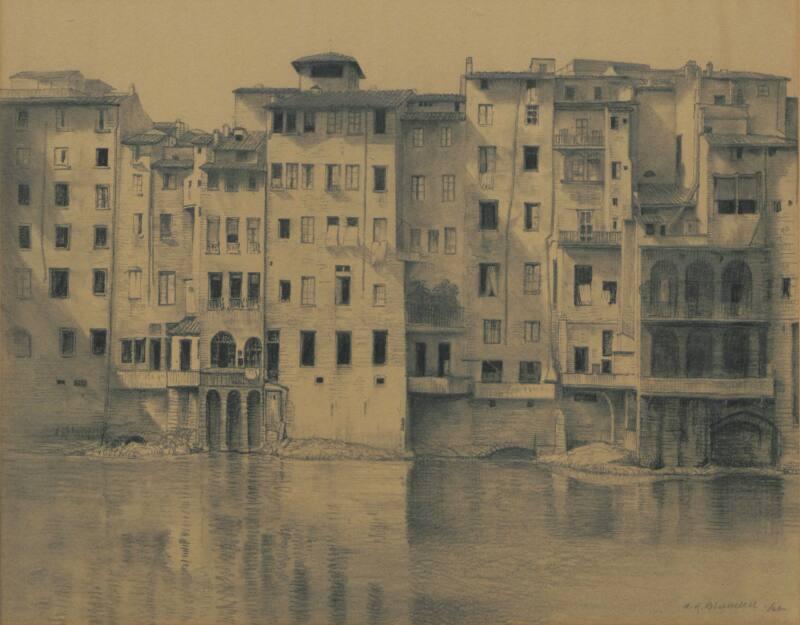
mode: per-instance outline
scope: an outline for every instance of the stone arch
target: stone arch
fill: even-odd
[[[241,396],[238,390],[233,390],[228,393],[226,401],[226,446],[229,451],[238,451],[241,446],[242,433],[241,412]]]
[[[711,459],[714,464],[733,466],[767,466],[776,464],[779,447],[779,432],[771,420],[750,410],[743,410],[722,417],[711,424]]]
[[[211,339],[211,366],[223,368],[234,367],[236,362],[236,344],[233,336],[229,333],[224,331],[220,331]]]
[[[687,317],[711,317],[713,313],[714,289],[714,273],[713,268],[707,261],[697,260],[687,266],[685,272],[684,294]]]
[[[263,444],[263,432],[262,401],[260,391],[255,390],[248,392],[247,399],[247,423],[248,445],[249,449],[259,449]]]
[[[677,337],[674,331],[669,329],[662,328],[655,330],[652,334],[651,359],[651,375],[654,377],[676,377],[680,372]]]
[[[244,351],[244,358],[245,366],[256,368],[261,366],[262,343],[260,339],[256,337],[251,337],[245,342]]]
[[[221,400],[218,392],[212,389],[207,392],[206,399],[206,439],[207,445],[210,450],[216,450],[220,448],[221,438]]]

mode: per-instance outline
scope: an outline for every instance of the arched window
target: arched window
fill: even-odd
[[[246,341],[244,349],[244,358],[246,367],[259,367],[261,363],[261,357],[262,347],[260,339],[256,337],[251,337]]]
[[[31,336],[29,332],[22,328],[15,328],[12,332],[11,343],[15,357],[20,358],[31,358]]]
[[[211,345],[211,365],[215,367],[225,368],[230,367],[234,367],[236,362],[236,344],[232,336],[228,332],[220,331],[212,338]]]
[[[686,268],[685,277],[685,291],[686,311],[688,317],[711,317],[713,309],[713,294],[714,290],[713,277],[713,269],[708,263],[701,261],[695,261]]]
[[[676,311],[678,290],[678,275],[677,270],[673,264],[667,261],[659,261],[651,268],[649,289],[650,303],[650,314],[659,317],[673,317]]]
[[[744,261],[732,261],[725,268],[722,275],[722,301],[727,313],[732,316],[738,316],[746,312],[750,305],[752,294],[752,275],[749,267]]]
[[[679,375],[678,344],[676,336],[672,330],[660,329],[655,332],[652,336],[651,363],[651,375],[655,377],[675,377]]]
[[[739,328],[735,327],[728,330],[724,335],[723,348],[723,367],[726,374],[735,377],[746,377],[748,373],[749,363],[749,331],[745,328]]]

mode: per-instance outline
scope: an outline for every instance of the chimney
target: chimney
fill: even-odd
[[[470,55],[469,57],[466,57],[465,69],[465,73],[468,75],[473,73],[473,59]]]
[[[213,139],[213,145],[218,145],[220,141],[221,137],[221,134],[219,129],[214,129],[212,133]]]
[[[684,74],[686,78],[691,78],[696,77],[699,73],[699,67],[695,60],[688,60],[684,67]]]
[[[227,123],[222,125],[222,136],[225,137],[229,136],[230,132],[230,128],[228,124]]]
[[[706,75],[708,76],[712,76],[713,74],[714,68],[713,63],[709,61],[706,65]]]
[[[134,95],[136,94],[136,90],[134,82],[129,85],[129,95]]]
[[[535,68],[537,59],[535,57],[531,57],[529,65],[529,69],[532,73],[533,72],[537,71],[538,67],[536,67]]]

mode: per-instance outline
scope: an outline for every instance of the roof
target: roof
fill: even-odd
[[[466,98],[464,95],[452,93],[427,93],[423,94],[414,94],[409,99],[410,102],[465,102]]]
[[[49,80],[69,78],[83,75],[79,70],[57,70],[55,71],[22,71],[15,74],[10,77],[11,79],[18,78],[26,79]]]
[[[645,224],[662,225],[670,225],[683,213],[683,208],[678,206],[673,206],[668,208],[652,211],[644,211],[639,216],[639,221]]]
[[[401,120],[432,121],[462,121],[466,119],[466,115],[464,112],[446,111],[404,111],[401,115]]]
[[[763,80],[790,80],[790,78],[783,76],[772,74],[743,71],[713,70],[711,76],[705,75],[703,76],[720,79],[740,79]]]
[[[123,144],[128,145],[154,145],[159,143],[167,137],[167,134],[157,129],[153,128],[144,132],[127,138],[122,141]]]
[[[341,108],[390,108],[402,105],[414,92],[410,90],[349,90],[345,91],[321,91],[317,92],[305,91],[268,105],[267,108],[293,108],[313,110],[319,110]]]
[[[298,58],[291,62],[296,71],[302,66],[314,63],[346,63],[355,64],[360,78],[366,78],[358,62],[354,57],[331,51],[331,52],[315,54]]]
[[[217,150],[253,151],[258,149],[264,141],[266,134],[264,131],[257,131],[246,134],[239,140],[234,136],[230,135],[220,138],[219,143],[213,147]]]
[[[751,134],[721,134],[707,133],[705,136],[710,145],[717,147],[732,146],[776,147],[788,147],[797,146],[796,142],[787,139],[779,136]]]
[[[684,188],[677,184],[647,183],[640,183],[638,186],[638,202],[640,206],[683,206],[691,203],[691,198],[692,194],[691,190]]]
[[[299,92],[299,89],[286,87],[268,87],[258,85],[260,86],[244,87],[240,87],[233,90],[233,93],[238,94],[262,94],[285,95],[290,95]]]
[[[95,92],[99,92],[103,93],[113,91],[114,87],[99,79],[86,79],[84,82],[84,87],[86,91]]]
[[[240,170],[241,171],[265,171],[263,164],[250,162],[244,162],[230,161],[228,162],[208,162],[201,165],[200,169],[204,171]]]
[[[166,334],[170,336],[200,336],[200,323],[196,316],[186,316],[179,322],[173,325],[168,323]]]
[[[507,71],[483,71],[479,72],[473,72],[465,75],[466,80],[499,79],[528,79],[551,78],[555,75],[552,73],[542,73],[526,71],[519,72]]]
[[[92,95],[76,92],[70,89],[39,90],[21,89],[1,89],[0,94],[0,102],[9,102],[32,105],[40,104],[47,105],[58,105],[62,104],[77,105],[119,105],[128,95]]]
[[[194,167],[194,161],[191,159],[172,158],[170,159],[163,159],[152,163],[151,168],[154,169],[185,169]]]
[[[198,129],[190,129],[180,136],[178,140],[178,145],[205,145],[210,144],[213,140],[213,135],[202,130]]]

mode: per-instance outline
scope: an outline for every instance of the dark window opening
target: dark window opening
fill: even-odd
[[[318,78],[339,78],[343,76],[343,65],[332,63],[322,63],[320,64],[315,64],[311,66],[311,77]]]
[[[480,211],[480,230],[497,230],[499,221],[498,212],[498,203],[495,201],[480,201],[479,205]]]
[[[352,356],[351,350],[352,336],[350,331],[336,331],[336,348],[337,366],[350,365]]]
[[[373,331],[373,365],[382,365],[386,364],[387,359],[388,331],[380,330]]]
[[[301,357],[300,362],[301,366],[311,367],[315,366],[315,345],[316,331],[300,331],[301,351]]]
[[[350,305],[351,295],[351,276],[336,276],[336,282],[335,303],[338,305]]]
[[[499,293],[499,283],[500,265],[496,263],[481,263],[479,266],[479,295],[483,297],[496,297]]]
[[[579,306],[586,306],[592,304],[592,266],[580,265],[574,266],[574,305]]]
[[[603,298],[606,303],[610,305],[615,304],[617,300],[617,281],[604,281],[602,284],[602,290]]]
[[[69,296],[69,269],[49,269],[50,285],[50,297],[55,298],[65,298]]]
[[[373,166],[374,179],[374,183],[373,190],[376,192],[382,192],[386,191],[386,187],[387,171],[386,167],[382,166]]]
[[[386,109],[376,109],[374,112],[374,134],[386,134]]]
[[[278,219],[279,227],[279,239],[290,239],[290,226],[291,222],[290,219]]]
[[[524,167],[525,171],[538,171],[539,167],[539,162],[538,158],[539,154],[539,150],[538,146],[524,146]]]
[[[488,361],[482,361],[481,368],[481,383],[502,383],[503,365],[503,361],[497,360],[490,360]]]
[[[291,282],[287,280],[279,280],[279,301],[284,302],[289,302],[291,297]]]
[[[30,205],[30,186],[27,184],[18,184],[18,205]]]
[[[272,118],[272,129],[273,133],[282,133],[284,124],[284,115],[282,111],[275,110],[277,111],[273,111]]]
[[[102,355],[106,353],[107,335],[107,331],[104,329],[90,329],[91,354],[96,355]]]
[[[541,363],[538,361],[521,361],[519,364],[519,383],[524,384],[539,384],[541,381]]]
[[[588,373],[589,369],[589,352],[588,347],[574,347],[574,369],[576,373]]]
[[[785,277],[782,280],[782,298],[791,298],[791,278]]]
[[[108,148],[96,148],[96,166],[101,167],[108,167]]]

